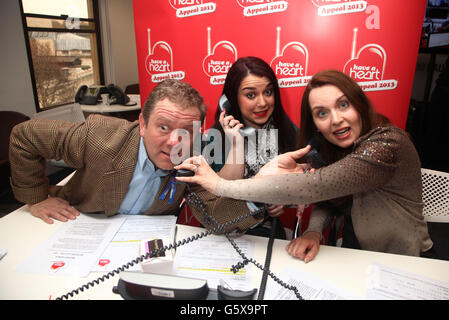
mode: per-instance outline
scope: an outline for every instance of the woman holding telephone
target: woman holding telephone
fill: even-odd
[[[215,124],[211,127],[219,132],[222,146],[220,155],[213,154],[213,160],[208,161],[221,178],[231,180],[252,178],[260,168],[279,154],[296,149],[296,136],[297,128],[287,115],[282,105],[278,83],[275,73],[267,63],[258,57],[241,57],[231,66],[226,78],[221,99],[215,115]],[[271,218],[280,216],[284,211],[283,204],[265,205]],[[265,224],[266,230],[260,228],[247,232],[260,235],[266,231],[269,236],[269,217]],[[284,232],[278,220],[279,230],[277,237],[285,238]],[[209,147],[213,150],[218,150],[212,146],[216,143],[214,136],[209,143]],[[278,139],[271,133],[273,129],[277,130]]]
[[[195,171],[194,177],[179,178],[181,181],[197,183],[216,195],[251,201],[260,201],[282,205],[304,203],[314,203],[308,228],[301,237],[292,240],[286,249],[290,254],[307,262],[313,259],[318,252],[322,233],[336,216],[344,219],[343,236],[343,247],[416,256],[429,254],[433,246],[422,213],[422,189],[420,161],[412,142],[404,131],[394,126],[383,116],[377,114],[363,91],[353,79],[340,71],[326,70],[314,75],[306,88],[302,99],[299,135],[299,145],[302,149],[282,154],[263,167],[253,179],[229,180],[216,174],[201,156],[188,159],[176,169],[186,169]],[[310,152],[310,146],[306,145],[313,135],[319,143],[319,152],[327,165],[311,171],[296,162]]]

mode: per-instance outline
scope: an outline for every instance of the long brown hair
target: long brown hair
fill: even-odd
[[[298,136],[298,147],[301,148],[307,145],[309,140],[315,135],[316,139],[320,146],[320,153],[328,164],[333,163],[352,150],[343,149],[327,141],[318,131],[313,120],[309,98],[311,90],[326,85],[332,85],[339,88],[359,114],[361,118],[362,126],[361,136],[367,133],[377,126],[389,123],[388,119],[384,116],[379,117],[365,94],[358,84],[354,80],[344,73],[336,70],[324,70],[315,74],[309,82],[303,94],[301,105],[301,113],[300,126]]]

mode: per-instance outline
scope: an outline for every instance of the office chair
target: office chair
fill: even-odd
[[[21,113],[13,111],[0,111],[0,195],[3,200],[3,196],[9,196],[11,190],[10,185],[10,173],[9,150],[9,141],[12,128],[16,125],[20,123],[30,119],[29,117]]]
[[[423,214],[426,221],[433,222],[445,222],[449,223],[449,173],[421,168],[423,187],[423,201],[424,205]]]
[[[424,206],[423,211],[424,219],[426,220],[429,234],[434,244],[433,250],[436,259],[449,260],[449,240],[448,236],[449,232],[449,173],[422,168],[423,194],[423,200]]]

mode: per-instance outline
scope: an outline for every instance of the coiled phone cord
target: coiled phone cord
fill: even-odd
[[[195,205],[200,209],[207,222],[216,224],[213,228],[170,244],[161,248],[152,250],[146,254],[142,255],[96,279],[85,284],[55,299],[58,300],[67,299],[103,282],[138,263],[140,263],[149,258],[158,256],[168,250],[175,249],[180,246],[205,237],[213,233],[223,232],[237,253],[242,257],[243,261],[238,263],[237,266],[232,266],[231,270],[235,273],[247,264],[251,263],[268,275],[276,282],[287,289],[293,291],[299,300],[304,300],[295,286],[288,285],[272,273],[268,267],[263,267],[262,265],[252,258],[248,259],[244,253],[240,249],[235,242],[230,236],[228,232],[224,232],[226,228],[250,217],[259,215],[265,209],[263,208],[238,217],[225,223],[221,224],[213,217],[208,214],[201,199],[194,193],[190,191],[189,185],[187,187],[188,193],[186,197],[186,200],[189,205]]]
[[[140,256],[100,277],[81,286],[55,299],[58,300],[68,299],[79,293],[103,282],[138,263],[140,263],[149,258],[161,255],[163,253],[168,250],[175,249],[178,247],[213,234],[211,233],[221,232],[228,227],[252,216],[259,214],[259,211],[255,211],[238,217],[232,220],[222,224],[219,224],[215,227],[211,229],[183,239],[158,249],[154,249],[146,254]],[[205,210],[201,200],[195,193],[196,198],[195,202],[200,201],[203,209]],[[187,197],[187,201],[192,203],[191,197],[188,196],[194,193],[190,193]],[[214,219],[208,215],[207,216]]]
[[[266,285],[268,277],[268,272],[271,261],[273,245],[275,236],[275,231],[277,227],[277,220],[275,217],[273,220],[272,218],[272,223],[270,235],[267,246],[267,251],[265,261],[265,265],[263,273],[260,287],[259,291],[258,300],[263,300],[263,298],[265,294]]]
[[[276,282],[286,289],[293,291],[296,296],[299,300],[304,300],[296,286],[289,285],[276,276],[274,274],[268,267],[271,259],[271,251],[274,238],[270,237],[268,248],[266,266],[264,266],[252,258],[247,258],[246,256],[231,237],[227,231],[224,234],[238,254],[243,258],[243,262],[239,262],[231,267],[232,273],[237,273],[242,268],[249,263],[251,263],[264,272],[263,275],[261,287],[262,289],[259,293],[258,300],[263,299],[267,278],[267,274]],[[219,222],[213,217],[208,214],[201,199],[193,192],[190,192],[186,198],[189,205],[194,205],[198,207],[209,225],[214,223],[216,228],[221,226]],[[253,212],[242,216],[246,218],[250,216],[254,216],[258,215],[265,210],[265,208],[261,208]],[[273,223],[272,230],[276,226]],[[220,229],[221,231],[227,227],[224,227]],[[186,188],[190,191],[188,187]]]

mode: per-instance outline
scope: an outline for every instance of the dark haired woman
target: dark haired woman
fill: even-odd
[[[218,108],[215,115],[215,123],[212,128],[219,137],[221,144],[216,143],[217,136],[212,137],[208,148],[213,150],[211,156],[212,160],[208,161],[219,176],[229,180],[251,178],[258,172],[260,168],[278,155],[296,149],[296,142],[297,128],[287,115],[282,105],[279,87],[275,73],[267,63],[258,57],[240,57],[231,67],[227,74],[222,94],[226,96],[230,104],[229,110],[225,111]],[[283,205],[266,205],[270,217],[279,217],[284,211]],[[240,128],[257,128],[252,135],[243,137],[240,133]]]

